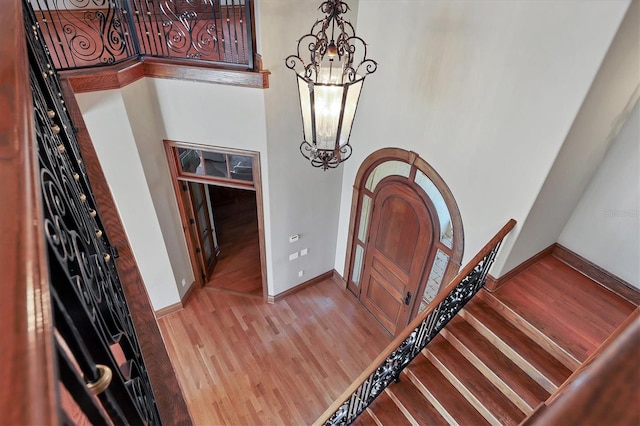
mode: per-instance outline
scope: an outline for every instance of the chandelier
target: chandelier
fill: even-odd
[[[303,125],[304,140],[300,146],[301,155],[310,160],[313,167],[334,168],[350,157],[352,151],[349,141],[352,126],[361,90],[366,76],[376,71],[378,63],[366,57],[367,52],[365,40],[355,35],[355,31],[351,23],[341,16],[349,10],[348,4],[340,0],[326,0],[318,7],[326,16],[311,26],[310,33],[303,35],[298,41],[296,54],[288,56],[285,61],[286,66],[296,72]]]

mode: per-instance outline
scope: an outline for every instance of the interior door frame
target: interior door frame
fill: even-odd
[[[411,168],[407,177],[398,177],[410,186],[416,185],[414,181],[418,170],[425,174],[435,186],[442,196],[449,212],[453,230],[452,246],[448,251],[449,260],[444,275],[441,288],[449,282],[457,273],[461,264],[464,247],[464,233],[461,215],[454,197],[448,186],[434,168],[430,165],[416,153],[398,148],[383,148],[371,154],[364,160],[359,169],[354,182],[346,253],[343,286],[359,299],[362,283],[362,274],[364,270],[364,264],[360,270],[359,285],[355,284],[353,280],[353,266],[356,254],[356,247],[364,245],[358,238],[358,233],[364,193],[372,194],[365,187],[368,177],[377,166],[388,161],[396,161],[405,163]],[[420,304],[416,303],[409,317],[409,322],[417,314]],[[425,277],[419,287],[423,292],[426,284]],[[365,231],[368,239],[370,228]],[[367,254],[365,251],[362,262],[366,259]],[[422,299],[422,292],[418,295]],[[419,191],[423,191],[420,187]]]
[[[198,271],[200,266],[197,260],[196,248],[191,235],[187,235],[190,225],[188,219],[188,208],[185,204],[181,183],[185,181],[255,191],[257,214],[263,300],[268,302],[268,288],[266,262],[266,251],[262,185],[260,161],[260,154],[254,151],[242,150],[224,147],[198,144],[180,141],[164,140],[165,151],[169,166],[173,186],[180,214],[180,218],[196,283],[199,287],[203,287],[206,283]],[[252,158],[252,171],[253,181],[250,182],[225,178],[192,174],[182,172],[177,154],[177,148],[214,152],[226,154],[248,156]]]

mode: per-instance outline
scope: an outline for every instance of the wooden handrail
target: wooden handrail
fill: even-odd
[[[640,365],[637,357],[640,352],[640,307],[636,309],[616,330],[552,396],[524,421],[522,425],[577,424],[640,425],[640,411],[637,406],[640,396],[638,384],[640,380]]]
[[[41,223],[41,209],[33,136],[33,110],[29,80],[28,57],[25,40],[22,1],[4,2],[0,19],[0,231],[0,269],[3,283],[0,287],[0,312],[3,330],[0,334],[0,410],[3,424],[58,424],[54,374],[52,322]]]
[[[408,337],[411,332],[422,323],[427,316],[431,314],[438,305],[445,300],[449,293],[469,275],[476,267],[493,249],[512,230],[516,223],[515,219],[510,219],[498,232],[450,282],[429,304],[426,309],[417,316],[385,349],[382,353],[375,358],[363,373],[358,376],[354,381],[325,411],[313,424],[317,426],[324,424],[360,386],[363,382],[373,374],[378,368]]]

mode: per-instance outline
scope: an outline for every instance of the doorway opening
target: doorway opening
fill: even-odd
[[[259,153],[190,144],[172,141],[165,141],[166,148],[191,262],[197,285],[266,300],[267,294],[261,186],[260,187]]]
[[[463,230],[461,216],[454,198],[447,185],[434,169],[415,153],[396,148],[387,148],[375,152],[365,159],[358,172],[354,186],[346,261],[346,275],[347,287],[391,334],[396,335],[415,317],[456,274],[459,269],[463,251]]]
[[[262,285],[256,196],[254,191],[215,185],[207,185],[214,213],[214,220],[218,245],[217,266],[206,282],[204,286],[222,289],[252,296],[262,297]]]

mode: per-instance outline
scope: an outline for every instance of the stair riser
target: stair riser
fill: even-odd
[[[423,353],[438,369],[448,380],[464,397],[468,402],[474,406],[491,425],[497,426],[501,426],[501,423],[465,386],[457,377],[454,372],[450,371],[441,361],[430,352],[425,350]]]
[[[531,377],[547,391],[552,394],[558,388],[553,383],[532,365],[522,356],[511,348],[508,344],[501,340],[499,336],[495,335],[493,331],[488,328],[480,321],[468,312],[463,309],[459,314],[481,334],[488,340],[506,356],[510,359]]]
[[[405,370],[406,374],[405,375],[416,387],[425,397],[432,405],[444,418],[450,425],[458,425],[457,421],[454,418],[420,380],[409,370]]]
[[[533,411],[534,407],[531,406],[512,389],[503,380],[481,361],[478,357],[453,335],[446,330],[446,327],[441,333],[465,358],[479,370],[500,390],[521,410],[525,413],[529,413]]]
[[[564,365],[572,371],[574,371],[580,366],[580,362],[559,345],[550,337],[546,335],[540,330],[519,315],[488,292],[480,292],[477,296],[487,303],[513,325],[521,330],[526,335],[552,355]]]

